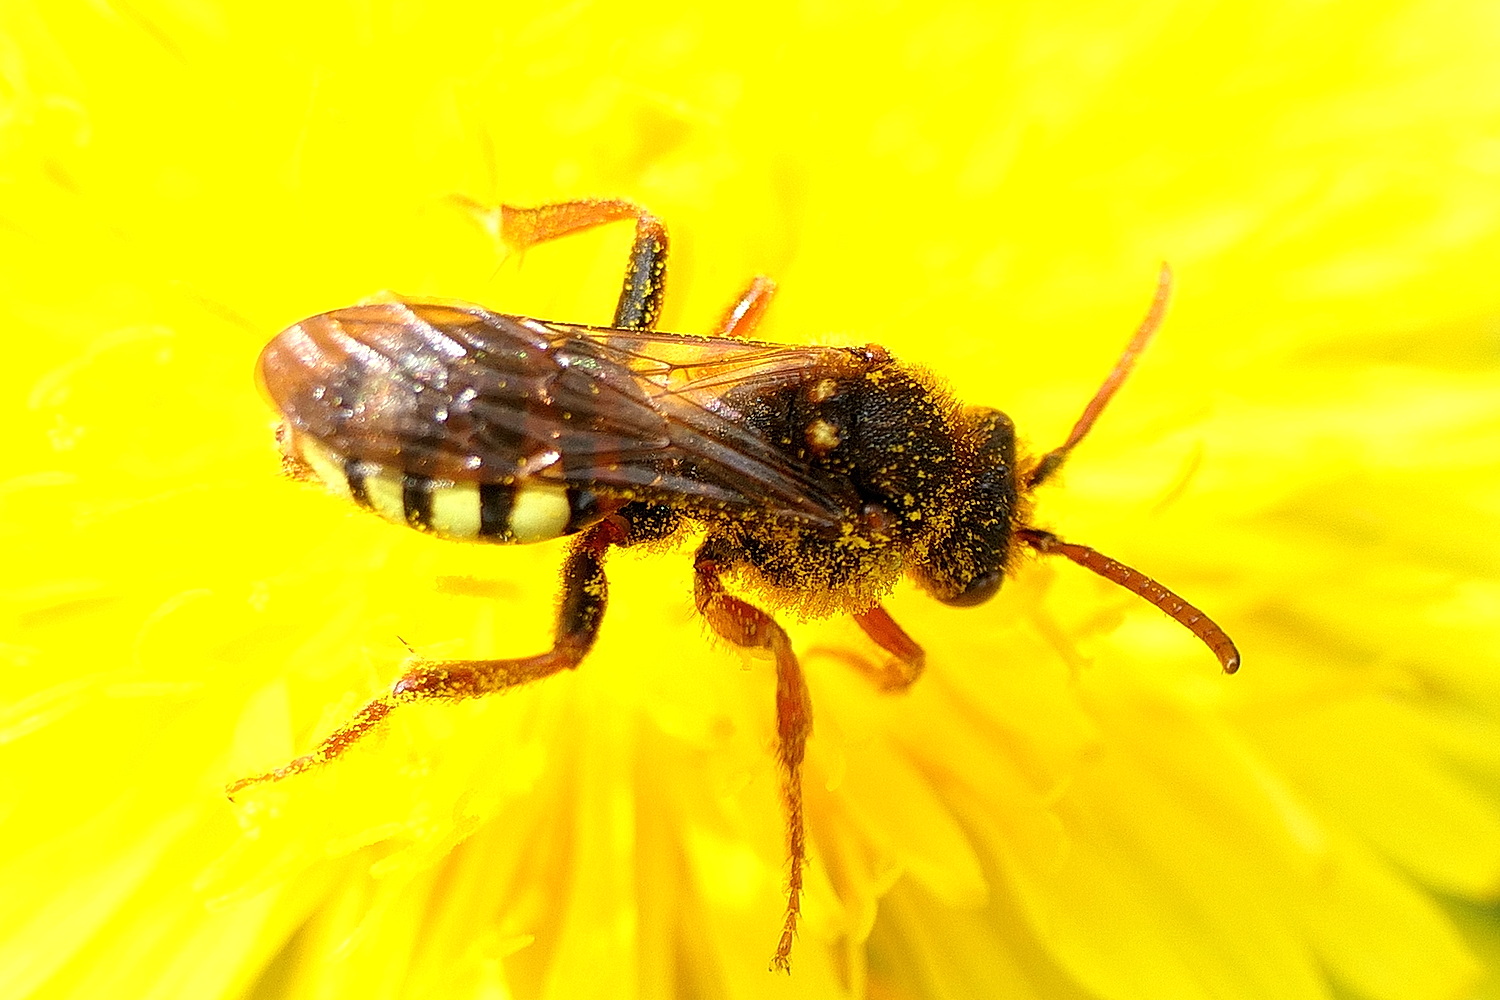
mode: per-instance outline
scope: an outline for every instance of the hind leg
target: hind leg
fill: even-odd
[[[521,253],[538,245],[616,221],[635,219],[636,229],[612,326],[622,329],[653,330],[662,306],[669,242],[665,225],[643,206],[624,199],[583,199],[531,207],[504,205],[492,210],[462,198],[468,208],[498,228],[499,239],[510,252]]]
[[[355,716],[323,740],[315,750],[267,772],[238,779],[226,787],[231,798],[248,787],[292,777],[340,757],[376,729],[383,720],[401,705],[424,700],[456,701],[491,694],[537,681],[577,666],[594,643],[605,608],[608,590],[602,562],[610,546],[628,542],[627,531],[618,520],[606,520],[578,537],[564,566],[562,593],[553,646],[543,653],[515,659],[410,661],[390,692],[367,703]]]

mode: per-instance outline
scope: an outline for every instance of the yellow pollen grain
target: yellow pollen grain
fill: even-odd
[[[809,400],[814,403],[823,403],[834,396],[836,388],[836,382],[832,379],[825,378],[816,383],[809,392]]]
[[[816,452],[820,454],[830,451],[839,445],[840,439],[837,428],[831,423],[822,419],[816,419],[806,429],[806,439],[809,446]]]

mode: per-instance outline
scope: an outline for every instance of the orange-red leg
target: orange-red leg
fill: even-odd
[[[695,560],[695,599],[697,608],[718,635],[740,647],[767,650],[775,657],[777,676],[776,704],[777,708],[778,759],[781,766],[782,790],[787,812],[787,841],[789,860],[787,899],[782,930],[771,964],[772,970],[787,971],[799,918],[806,851],[801,775],[806,743],[812,727],[811,703],[805,680],[785,631],[765,612],[726,592],[719,577],[724,566],[715,558],[711,542],[700,550]]]
[[[288,778],[340,757],[369,734],[399,705],[430,699],[454,701],[491,694],[537,681],[577,665],[595,642],[608,595],[602,560],[610,545],[625,540],[620,526],[607,520],[577,538],[563,571],[563,595],[552,648],[538,655],[514,659],[411,661],[389,693],[367,703],[354,717],[323,740],[315,750],[267,772],[238,779],[226,787],[231,797],[251,786]]]
[[[615,221],[635,219],[636,231],[613,324],[616,328],[646,330],[654,328],[662,306],[669,243],[665,225],[641,205],[622,199],[583,199],[533,207],[499,206],[499,237],[509,250],[519,253],[537,245]]]
[[[851,616],[866,634],[892,656],[880,669],[867,671],[883,691],[898,691],[906,689],[920,676],[925,666],[925,651],[894,620],[882,606],[876,605],[869,609]]]
[[[756,275],[736,301],[722,316],[715,335],[726,338],[747,338],[751,336],[769,307],[776,291],[776,283],[764,275]]]

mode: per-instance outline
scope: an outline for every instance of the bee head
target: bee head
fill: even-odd
[[[1015,465],[1015,435],[1012,420],[996,409],[968,408],[961,414],[958,440],[968,459],[963,464],[971,473],[955,486],[954,509],[939,520],[946,525],[926,547],[909,571],[914,580],[936,600],[954,607],[971,607],[988,601],[1000,589],[1011,557],[1013,536],[1018,522],[1018,492]]]

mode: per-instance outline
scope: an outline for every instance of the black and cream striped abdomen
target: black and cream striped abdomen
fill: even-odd
[[[458,481],[410,473],[372,461],[353,459],[337,454],[306,435],[290,435],[282,441],[287,457],[311,470],[330,491],[394,523],[403,524],[444,538],[495,543],[527,543],[543,541],[582,530],[600,519],[604,513],[592,491],[535,476],[517,476],[506,482]]]

